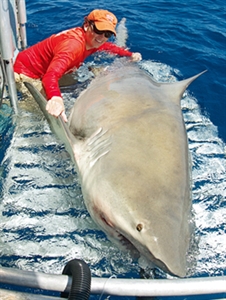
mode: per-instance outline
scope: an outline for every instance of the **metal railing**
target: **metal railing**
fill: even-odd
[[[92,277],[91,282],[91,294],[100,294],[120,296],[136,296],[140,297],[161,296],[181,296],[218,294],[220,298],[225,297],[226,289],[226,276],[219,276],[217,277],[210,277],[188,278],[181,279],[177,278],[173,279],[128,279],[106,278],[98,278]],[[56,291],[61,292],[66,291],[70,291],[72,281],[70,276],[66,275],[47,274],[39,272],[25,271],[8,268],[0,268],[0,283],[2,283],[51,291]]]
[[[17,54],[19,50],[24,49],[27,47],[26,29],[25,25],[27,21],[26,16],[26,11],[25,0],[0,0],[0,105],[3,99],[8,95],[10,99],[10,101],[15,113],[19,112],[18,111],[17,104],[17,94],[15,81],[14,77],[13,64]]]

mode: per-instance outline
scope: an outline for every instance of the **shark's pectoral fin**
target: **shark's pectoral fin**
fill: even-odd
[[[44,115],[48,122],[51,128],[51,129],[56,135],[65,145],[65,146],[71,157],[72,161],[74,161],[74,157],[73,144],[75,144],[75,138],[70,131],[68,126],[63,120],[61,116],[57,117],[57,118],[49,114],[46,109],[47,100],[44,97],[31,83],[25,82],[24,83],[25,85],[39,106]]]

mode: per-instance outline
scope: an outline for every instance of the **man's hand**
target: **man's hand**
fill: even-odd
[[[46,109],[48,112],[50,114],[56,117],[59,117],[57,116],[61,115],[65,123],[66,122],[68,121],[65,113],[65,109],[62,97],[54,96],[47,102]]]
[[[133,54],[132,52],[131,60],[135,62],[142,60],[142,57],[140,53],[136,52],[134,52]]]

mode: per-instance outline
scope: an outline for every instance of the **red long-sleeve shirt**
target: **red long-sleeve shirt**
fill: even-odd
[[[106,51],[123,56],[131,56],[132,52],[124,49],[108,41],[98,48],[86,50],[85,32],[82,28],[78,27],[64,31],[58,34],[55,34],[19,53],[14,64],[14,70],[16,73],[23,74],[29,77],[37,79],[41,79],[48,99],[50,99],[54,96],[62,96],[59,88],[58,81],[64,74],[74,71],[79,67],[88,56],[98,51]]]

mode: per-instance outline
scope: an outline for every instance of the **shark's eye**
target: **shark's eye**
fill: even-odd
[[[139,232],[143,229],[143,225],[142,224],[138,224],[136,227],[137,231],[139,231]]]

